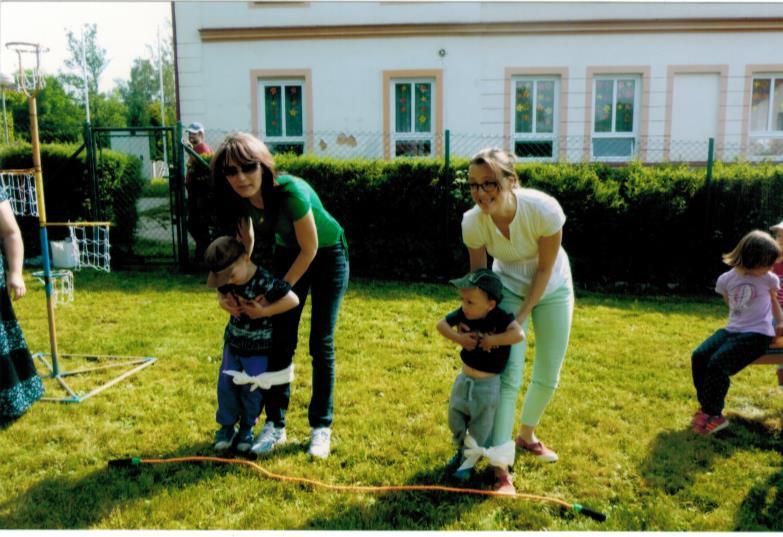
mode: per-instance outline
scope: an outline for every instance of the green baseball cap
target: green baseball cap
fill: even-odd
[[[498,303],[503,299],[503,286],[499,276],[490,270],[485,268],[481,268],[469,273],[461,278],[450,280],[451,284],[461,289],[468,288],[479,288],[485,292]]]

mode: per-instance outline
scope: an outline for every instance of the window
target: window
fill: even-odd
[[[432,156],[434,147],[433,111],[434,89],[435,85],[433,79],[394,79],[391,85],[391,94],[393,123],[391,135],[392,153],[395,157],[406,156]]]
[[[593,83],[592,158],[600,160],[625,160],[637,154],[638,138],[638,108],[641,80],[639,76],[627,76],[597,76]]]
[[[556,77],[520,77],[513,79],[512,103],[513,145],[515,154],[519,157],[525,159],[553,159],[557,154],[557,135],[560,80]]]
[[[303,153],[305,145],[303,94],[304,83],[300,80],[272,80],[260,82],[263,104],[262,109],[261,130],[264,141],[273,153],[282,153],[291,152],[299,155]]]
[[[757,75],[752,78],[752,89],[750,121],[749,154],[756,157],[773,157],[778,159],[783,157],[783,74]]]

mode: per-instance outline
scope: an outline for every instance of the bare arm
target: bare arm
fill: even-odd
[[[478,339],[478,335],[476,333],[472,332],[463,333],[455,331],[448,323],[445,319],[441,319],[436,326],[437,330],[446,338],[458,344],[467,350],[474,350],[476,347]]]
[[[562,229],[553,235],[539,238],[538,243],[538,265],[535,274],[534,274],[526,297],[519,311],[516,316],[516,320],[522,325],[530,314],[533,308],[537,305],[544,293],[549,282],[562,240]]]
[[[305,216],[293,223],[294,230],[300,251],[283,279],[291,285],[294,286],[307,270],[315,257],[318,249],[318,241],[317,230],[312,210],[310,210]]]
[[[240,316],[242,312],[240,306],[236,297],[232,294],[223,294],[218,291],[217,296],[219,306],[233,316],[238,317]]]
[[[15,218],[9,201],[0,202],[0,233],[8,262],[7,286],[10,294],[13,300],[17,300],[26,294],[26,288],[22,273],[24,249],[21,233]]]
[[[293,291],[289,290],[286,295],[271,303],[264,301],[243,299],[241,304],[240,311],[252,319],[256,319],[264,317],[270,317],[274,315],[279,314],[294,308],[299,304],[299,298]]]
[[[483,268],[487,268],[487,253],[486,248],[483,246],[478,248],[468,248],[470,267],[471,272],[478,269]]]
[[[516,344],[524,340],[525,336],[521,325],[515,320],[510,323],[505,331],[501,333],[487,335],[481,338],[480,345],[483,350],[488,351],[493,347]]]
[[[777,299],[777,295],[776,290],[770,290],[770,297],[772,305],[772,311],[776,324],[775,332],[777,336],[783,335],[783,310],[780,305]]]

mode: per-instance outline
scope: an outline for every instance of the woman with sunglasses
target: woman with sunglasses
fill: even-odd
[[[514,315],[527,334],[530,319],[535,327],[536,343],[532,378],[525,395],[520,430],[515,443],[518,451],[531,455],[538,461],[553,462],[559,457],[536,437],[535,430],[556,388],[568,343],[574,303],[573,288],[569,260],[561,245],[565,216],[559,203],[552,197],[542,192],[520,186],[514,166],[515,157],[502,149],[484,149],[470,160],[468,183],[475,206],[464,213],[462,221],[462,236],[469,253],[471,271],[487,266],[488,253],[494,259],[492,269],[500,277],[504,287],[504,297],[499,307]],[[524,370],[526,339],[512,346],[510,358],[502,375],[500,398],[495,417],[491,445],[500,446],[512,440],[516,402]],[[508,494],[515,491],[510,472],[504,468],[495,468],[496,480],[495,489]]]
[[[309,184],[300,178],[277,172],[274,160],[266,145],[252,134],[236,133],[226,137],[211,162],[219,220],[222,228],[229,228],[233,234],[242,228],[236,225],[243,218],[250,217],[253,223],[257,252],[273,241],[272,264],[274,275],[288,282],[299,299],[299,307],[273,317],[272,353],[268,371],[283,369],[291,364],[297,344],[298,327],[308,291],[312,297],[309,349],[312,360],[312,393],[308,413],[309,422],[312,430],[308,452],[314,457],[325,458],[329,456],[333,414],[334,368],[334,333],[341,302],[348,285],[349,269],[347,245],[342,227],[324,208],[317,194]],[[253,447],[255,453],[265,453],[285,441],[285,411],[290,393],[284,393],[285,402],[278,415],[267,415],[267,421]],[[221,307],[231,312],[230,299],[221,297]],[[246,245],[254,244],[250,238],[237,233]]]

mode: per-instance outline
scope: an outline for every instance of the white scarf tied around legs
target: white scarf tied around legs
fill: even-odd
[[[476,463],[482,456],[487,458],[490,465],[500,467],[511,467],[514,461],[515,449],[514,441],[510,440],[502,445],[485,448],[479,446],[473,437],[466,433],[464,441],[465,448],[463,454],[465,458],[458,470],[468,469],[474,467]]]
[[[252,376],[243,371],[230,370],[226,370],[222,373],[233,377],[233,383],[237,385],[242,385],[251,384],[250,392],[258,389],[267,390],[276,385],[291,383],[294,380],[293,363],[287,368],[282,370],[271,372],[266,372],[258,375]]]

